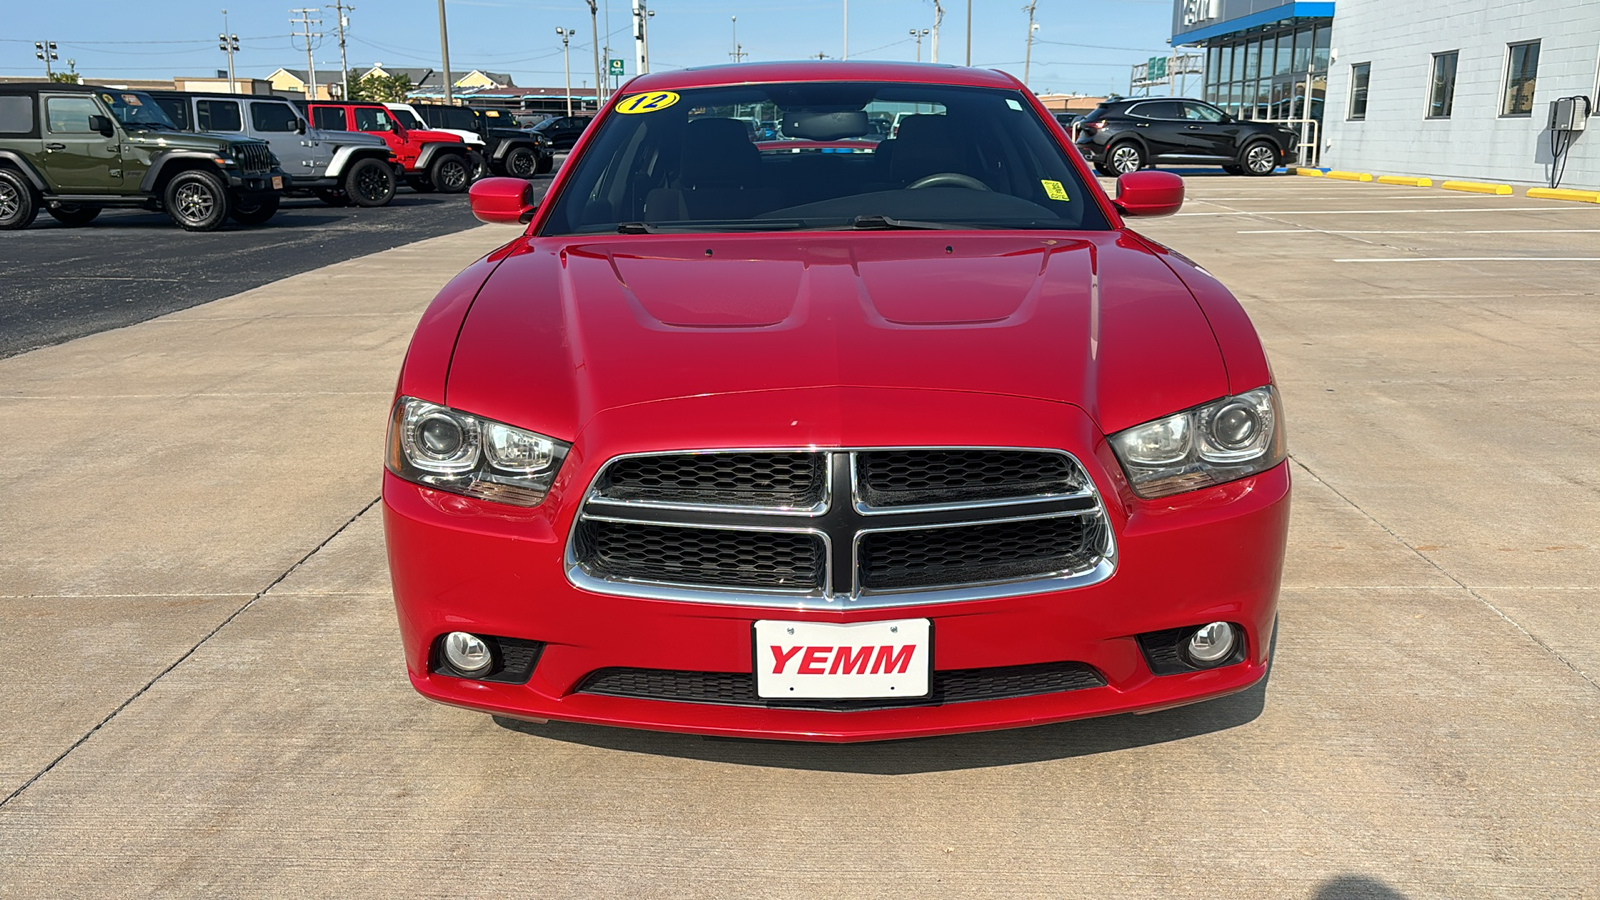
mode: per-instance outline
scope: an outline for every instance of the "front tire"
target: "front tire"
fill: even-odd
[[[0,169],[0,230],[18,230],[27,228],[35,219],[39,210],[39,205],[31,187],[20,174],[10,170]]]
[[[417,193],[431,193],[437,189],[432,182],[425,176],[411,176],[406,179],[406,183]]]
[[[230,211],[230,203],[227,188],[219,176],[205,170],[191,169],[179,173],[170,180],[164,193],[166,211],[173,222],[186,231],[205,232],[217,230],[226,222]]]
[[[313,193],[328,206],[339,208],[346,207],[351,204],[350,198],[343,190],[324,188],[316,188]]]
[[[264,224],[276,214],[280,205],[280,196],[276,194],[267,194],[258,199],[244,200],[236,200],[229,214],[234,221],[245,226],[259,226]]]
[[[538,172],[538,164],[537,155],[530,147],[514,147],[507,153],[502,163],[506,176],[527,179],[531,178]]]
[[[388,204],[395,194],[396,186],[393,172],[387,164],[379,160],[369,158],[356,161],[346,174],[344,192],[350,202],[359,207],[368,208],[380,207]]]
[[[539,156],[535,172],[540,175],[549,173],[553,167],[553,154]]]
[[[95,220],[102,210],[97,207],[86,207],[69,204],[64,204],[60,206],[47,208],[46,212],[53,218],[64,225],[72,227],[84,226]]]
[[[471,184],[471,169],[469,160],[462,155],[446,154],[435,161],[429,169],[429,181],[440,192],[448,194],[457,194],[465,192]]]
[[[1145,152],[1141,146],[1133,141],[1129,140],[1114,144],[1107,150],[1107,164],[1116,176],[1138,171],[1145,167],[1147,163]]]
[[[1258,140],[1245,145],[1240,157],[1240,165],[1245,175],[1256,177],[1271,175],[1278,166],[1279,156],[1277,148],[1270,141]]]

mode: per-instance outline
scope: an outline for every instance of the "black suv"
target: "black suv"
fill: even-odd
[[[591,121],[592,116],[573,116],[548,119],[532,127],[531,131],[547,138],[555,149],[569,149],[574,146],[578,139]]]
[[[524,178],[549,172],[554,164],[551,141],[543,135],[516,129],[511,113],[502,110],[415,103],[412,107],[429,127],[473,132],[481,137],[485,145],[482,152],[493,174]]]
[[[275,215],[287,178],[265,141],[183,133],[149,95],[140,91],[51,83],[0,84],[0,229],[21,229],[31,224],[41,208],[64,225],[86,225],[106,207],[126,207],[164,210],[175,223],[189,231],[212,231],[231,218],[244,225],[260,225]]]
[[[1076,146],[1101,174],[1111,176],[1133,172],[1157,162],[1219,164],[1229,173],[1262,176],[1272,174],[1276,168],[1296,160],[1298,133],[1280,124],[1236,119],[1204,101],[1180,98],[1135,98],[1104,102],[1074,124]]]

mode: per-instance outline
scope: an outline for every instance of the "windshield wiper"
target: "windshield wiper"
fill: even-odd
[[[881,215],[857,215],[850,223],[851,227],[857,230],[973,230],[976,226],[926,221],[897,219]]]
[[[628,222],[620,223],[615,227],[618,234],[649,234],[678,232],[755,231],[791,230],[802,227],[803,223],[793,220],[742,220],[712,221],[708,220],[664,223]]]

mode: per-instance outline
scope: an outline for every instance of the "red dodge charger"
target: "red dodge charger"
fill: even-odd
[[[472,186],[472,209],[484,221],[526,223],[525,234],[463,271],[426,310],[403,365],[390,421],[383,501],[390,564],[409,679],[429,699],[509,717],[765,738],[854,741],[953,733],[1177,706],[1246,689],[1265,675],[1285,545],[1290,485],[1280,404],[1259,339],[1235,298],[1203,269],[1126,228],[1124,217],[1174,213],[1184,195],[1178,177],[1152,170],[1122,176],[1114,201],[1102,192],[1058,124],[1023,85],[1005,73],[942,66],[820,62],[730,66],[647,75],[630,82],[596,118],[539,204],[523,180],[487,179]],[[782,146],[753,143],[748,121],[780,121]]]

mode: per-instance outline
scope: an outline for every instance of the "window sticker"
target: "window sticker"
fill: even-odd
[[[1011,98],[1007,98],[1006,103],[1009,108],[1015,111],[1022,111],[1023,107],[1017,100]]]
[[[617,112],[623,114],[638,114],[658,111],[672,106],[680,99],[679,94],[669,91],[659,91],[633,95],[620,102],[616,108]]]
[[[1060,201],[1069,201],[1070,198],[1066,190],[1061,182],[1053,180],[1042,180],[1041,183],[1049,199]]]

